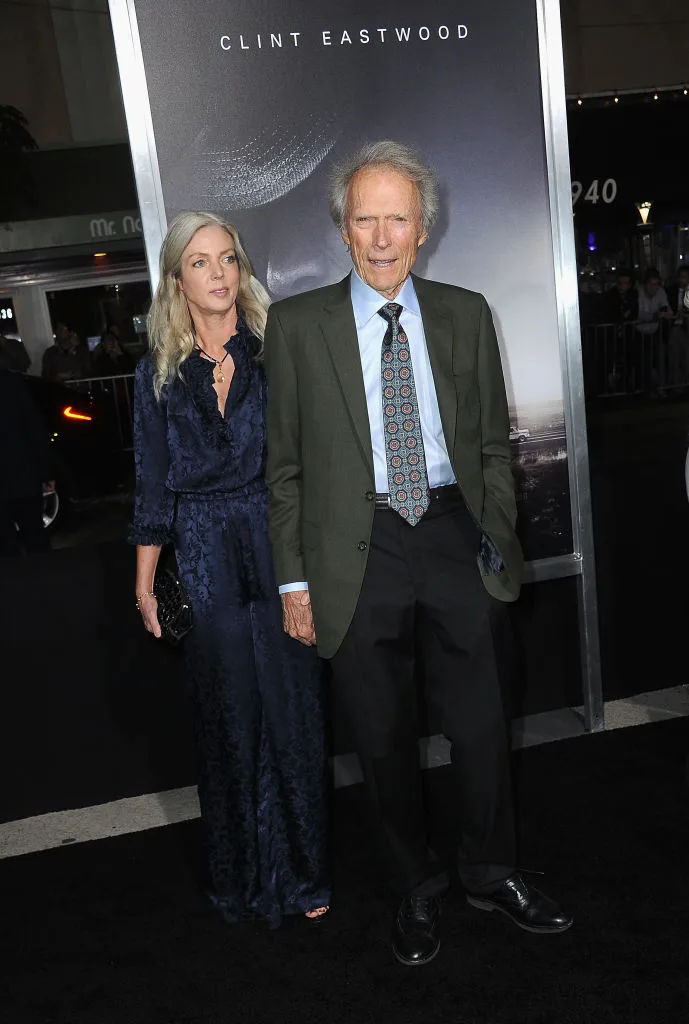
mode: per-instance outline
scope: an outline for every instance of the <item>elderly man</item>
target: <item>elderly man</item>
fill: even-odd
[[[410,274],[437,214],[438,188],[431,172],[407,146],[383,140],[366,146],[332,176],[330,200],[332,216],[352,257],[353,272],[340,283],[280,301],[269,309],[264,356],[269,380],[267,476],[271,492],[271,533],[286,630],[330,661],[336,697],[348,721],[360,759],[390,877],[401,901],[393,926],[393,953],[410,967],[430,962],[439,950],[440,899],[449,884],[447,874],[429,848],[419,765],[417,679],[423,678],[426,703],[434,710],[451,745],[455,795],[446,813],[460,818],[459,873],[473,907],[503,912],[524,930],[561,933],[572,920],[516,871],[507,732],[491,637],[492,608],[519,595],[522,557],[514,529],[516,511],[508,442],[509,420],[499,352],[489,307],[482,295]]]

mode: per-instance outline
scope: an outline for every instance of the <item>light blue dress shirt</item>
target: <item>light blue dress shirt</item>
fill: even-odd
[[[408,338],[414,374],[429,487],[447,486],[456,482],[446,447],[438,403],[418,300],[411,277],[408,277],[394,301],[404,307],[399,319]],[[360,278],[356,271],[351,272],[351,297],[357,333],[368,412],[373,455],[375,487],[377,493],[389,492],[382,407],[381,362],[382,346],[388,323],[378,313],[387,300]],[[306,581],[279,586],[279,593],[307,589]]]
[[[412,279],[408,277],[394,301],[404,307],[399,319],[408,338],[414,374],[424,448],[428,481],[430,488],[456,483],[446,446],[420,309]],[[372,443],[375,484],[377,493],[385,493],[389,490],[382,407],[381,354],[387,323],[378,312],[388,301],[367,284],[353,270],[351,278],[351,296],[361,359]]]

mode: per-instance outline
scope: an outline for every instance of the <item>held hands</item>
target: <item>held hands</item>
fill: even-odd
[[[137,597],[137,606],[142,617],[143,623],[147,631],[153,634],[156,638],[160,638],[161,634],[161,628],[158,620],[157,609],[157,599],[151,594],[146,593]]]
[[[316,639],[309,590],[299,590],[281,594],[283,614],[283,627],[286,633],[307,647],[316,644]]]

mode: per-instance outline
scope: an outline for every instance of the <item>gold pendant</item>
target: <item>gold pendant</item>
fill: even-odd
[[[218,366],[216,381],[221,384],[225,382],[225,376],[222,370]]]

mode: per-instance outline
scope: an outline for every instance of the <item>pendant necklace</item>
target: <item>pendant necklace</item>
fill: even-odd
[[[227,351],[221,360],[217,360],[203,349],[197,342],[196,347],[207,359],[212,361],[215,365],[213,369],[214,379],[216,382],[221,384],[225,382],[225,375],[222,368],[222,365],[229,354]]]

